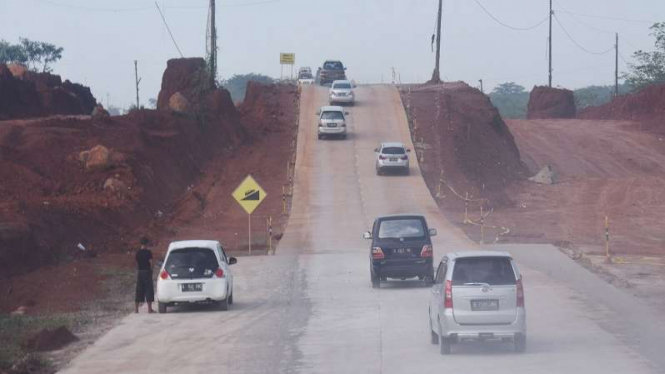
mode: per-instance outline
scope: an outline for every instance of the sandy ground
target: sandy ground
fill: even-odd
[[[427,318],[429,290],[418,282],[387,282],[379,289],[370,288],[367,258],[368,244],[360,238],[376,215],[408,211],[423,213],[440,234],[434,241],[436,259],[448,251],[478,248],[440,212],[424,182],[417,163],[413,162],[410,176],[376,176],[372,161],[375,144],[388,139],[404,141],[412,147],[408,126],[397,91],[392,86],[368,86],[357,89],[358,106],[351,108],[348,141],[317,141],[313,114],[326,100],[326,90],[309,86],[302,94],[293,212],[276,256],[243,258],[233,269],[236,275],[236,303],[229,312],[218,312],[203,308],[186,308],[164,315],[131,315],[72,362],[62,373],[105,373],[110,371],[139,373],[168,372],[315,373],[398,373],[432,371],[470,372],[491,371],[498,374],[520,372],[557,373],[653,373],[665,371],[661,350],[665,323],[637,298],[611,287],[550,245],[515,245],[495,247],[513,252],[525,276],[530,344],[526,354],[516,356],[508,343],[463,344],[454,347],[452,356],[443,358],[429,342]]]

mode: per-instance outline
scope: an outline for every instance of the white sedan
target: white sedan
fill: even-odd
[[[233,304],[233,276],[229,266],[237,263],[237,259],[233,257],[227,257],[221,245],[218,241],[203,240],[173,241],[169,247],[157,281],[156,297],[159,313],[166,313],[167,307],[179,304],[204,303],[214,303],[222,310],[228,310],[230,304]]]

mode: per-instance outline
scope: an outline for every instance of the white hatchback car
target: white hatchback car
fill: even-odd
[[[158,303],[158,312],[166,313],[167,307],[179,304],[202,303],[214,303],[222,310],[228,310],[229,305],[233,303],[233,276],[228,266],[238,263],[235,257],[227,257],[221,245],[218,241],[205,240],[173,241],[169,246],[157,280],[156,298]]]
[[[484,251],[468,251],[470,252],[448,253],[439,263],[431,293],[429,312],[429,321],[432,344],[439,344],[441,354],[451,354],[451,344],[467,339],[480,340],[498,339],[513,342],[515,352],[525,352],[527,332],[525,300],[522,276],[511,256],[507,252]]]

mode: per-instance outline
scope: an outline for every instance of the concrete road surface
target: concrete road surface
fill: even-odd
[[[348,140],[317,140],[315,112],[326,103],[327,89],[305,86],[302,95],[293,209],[289,224],[275,257],[241,258],[234,269],[236,276],[235,305],[226,313],[205,308],[179,308],[166,315],[131,315],[73,361],[63,373],[421,373],[426,372],[467,373],[665,373],[663,320],[637,300],[603,282],[549,246],[501,246],[515,254],[525,278],[529,332],[527,353],[515,354],[508,343],[466,343],[454,346],[452,356],[441,356],[429,340],[427,321],[429,289],[416,281],[382,283],[381,289],[372,289],[369,281],[368,242],[361,239],[363,231],[368,230],[375,216],[403,212],[423,213],[439,234],[434,241],[436,260],[445,252],[478,248],[443,218],[423,182],[417,163],[412,161],[410,176],[376,176],[373,163],[374,149],[381,141],[403,141],[412,149],[407,122],[398,93],[391,85],[358,87],[356,107],[350,107]]]

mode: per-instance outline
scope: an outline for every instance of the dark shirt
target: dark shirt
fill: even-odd
[[[139,271],[144,270],[152,270],[151,267],[150,260],[152,260],[152,253],[150,250],[146,249],[141,249],[136,252],[136,260],[138,268]]]

